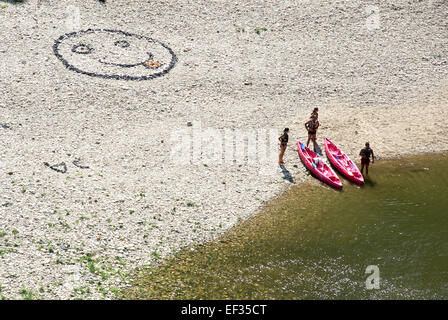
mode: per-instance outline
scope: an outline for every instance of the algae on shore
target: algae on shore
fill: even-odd
[[[153,269],[140,271],[132,288],[125,290],[124,298],[143,299],[422,299],[447,298],[447,237],[446,230],[448,219],[446,215],[448,183],[448,154],[419,156],[383,161],[375,164],[371,169],[371,176],[364,187],[360,188],[344,181],[344,190],[340,192],[316,185],[302,184],[267,204],[261,212],[238,226],[217,241],[183,250],[180,254]],[[370,265],[377,265],[380,270],[380,290],[366,290],[366,268]]]

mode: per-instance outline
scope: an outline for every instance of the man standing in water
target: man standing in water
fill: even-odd
[[[370,162],[370,156],[372,156],[372,165],[374,162],[374,155],[373,151],[370,147],[369,142],[366,142],[365,147],[360,151],[361,161],[361,170],[360,168],[361,174],[363,174],[364,166],[366,169],[366,175],[368,175],[368,170]]]

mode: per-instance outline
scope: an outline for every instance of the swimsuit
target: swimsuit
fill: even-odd
[[[368,165],[369,165],[370,161],[370,159],[368,158],[362,158],[361,160],[361,164]]]
[[[311,122],[308,128],[311,129],[315,129],[307,132],[309,133],[307,134],[311,135],[315,135],[316,133],[316,120],[310,119]]]
[[[371,149],[369,148],[370,149],[363,148],[362,150],[364,155],[365,156],[361,158],[361,164],[367,164],[367,166],[370,162]]]
[[[289,138],[287,133],[285,133],[281,136],[283,137],[280,137],[281,143],[281,147],[286,147],[288,142],[288,140]]]

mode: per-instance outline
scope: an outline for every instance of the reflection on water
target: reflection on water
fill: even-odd
[[[186,250],[156,269],[140,273],[135,286],[126,295],[133,298],[222,299],[423,299],[448,298],[448,219],[447,214],[448,196],[448,157],[444,155],[428,155],[403,159],[378,162],[372,167],[365,186],[361,188],[344,181],[344,189],[340,193],[328,188],[303,184],[291,189],[287,194],[267,204],[263,211],[234,229],[218,241],[197,247],[195,251]],[[380,272],[380,290],[366,290],[366,268],[370,265],[378,265]]]

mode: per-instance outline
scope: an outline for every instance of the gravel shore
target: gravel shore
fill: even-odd
[[[0,1],[1,30],[0,67],[0,299],[113,299],[116,291],[126,285],[136,267],[148,266],[190,244],[213,239],[258,211],[263,204],[293,185],[309,179],[294,150],[295,141],[307,139],[304,124],[314,106],[320,107],[318,141],[327,136],[355,158],[367,139],[380,158],[448,150],[448,4],[445,0],[422,1],[244,1],[122,1],[35,1],[16,4]],[[206,158],[207,144],[196,154],[194,132],[200,123],[202,130],[211,129],[223,136],[227,129],[248,132],[290,129],[290,143],[285,155],[286,169],[277,168],[275,155],[270,163],[249,160],[224,162]],[[193,145],[191,162],[172,152],[190,141]],[[189,138],[178,141],[172,138],[179,132],[185,132]],[[235,152],[244,147],[237,141],[232,141]]]

